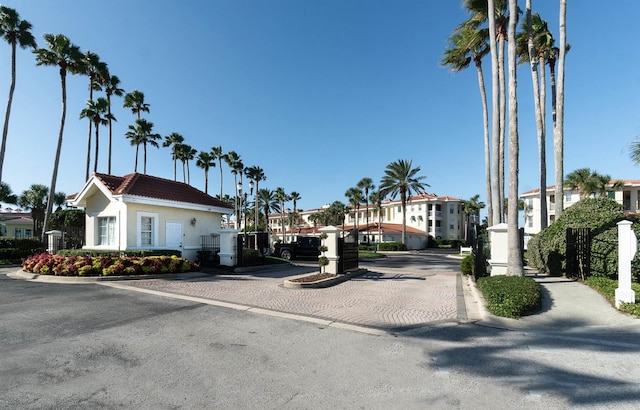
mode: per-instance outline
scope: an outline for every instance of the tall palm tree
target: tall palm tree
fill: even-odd
[[[484,78],[484,73],[482,67],[482,59],[489,53],[488,36],[488,29],[476,29],[467,25],[462,25],[457,28],[449,39],[450,46],[445,52],[441,64],[445,65],[450,67],[451,71],[458,72],[468,67],[472,60],[476,68],[482,105],[484,153],[486,193],[489,212],[488,211],[489,226],[493,225],[492,202],[491,165],[491,144],[489,131],[488,108],[487,97]]]
[[[558,55],[557,98],[555,106],[556,118],[554,129],[554,151],[555,173],[555,219],[559,218],[564,208],[562,187],[564,167],[563,159],[564,157],[564,79],[565,73],[566,37],[566,0],[560,0],[559,17],[559,37],[560,45]]]
[[[269,231],[269,215],[273,212],[280,212],[279,202],[275,195],[275,191],[265,188],[257,191],[257,194],[259,206],[262,210],[265,217],[265,231]]]
[[[111,115],[111,97],[114,96],[122,97],[124,94],[124,90],[120,88],[119,89],[120,81],[119,77],[115,75],[111,75],[107,73],[107,75],[102,79],[105,92],[107,98],[108,106],[108,114]],[[112,121],[113,120],[109,119],[109,123],[108,154],[108,174],[111,174],[112,150]]]
[[[345,217],[348,211],[348,207],[343,203],[339,201],[334,201],[328,208],[330,219],[329,223],[335,225],[341,224],[344,230],[345,221]]]
[[[33,184],[18,197],[18,204],[21,208],[30,210],[33,222],[33,227],[34,237],[43,236],[46,229],[43,228],[46,223],[46,216],[48,205],[48,197],[52,197],[51,202],[56,195],[51,195],[47,186],[39,184]]]
[[[183,164],[183,179],[185,183],[190,184],[190,170],[189,161],[193,160],[198,151],[190,145],[186,144],[179,144],[179,158]],[[185,168],[186,170],[186,180],[185,177]]]
[[[598,195],[602,197],[606,196],[607,192],[621,189],[624,185],[622,181],[613,181],[609,175],[599,173],[588,168],[579,168],[568,174],[562,186],[572,189],[577,189],[581,200],[591,196]]]
[[[64,132],[64,127],[66,116],[66,80],[67,72],[74,74],[82,73],[82,55],[78,46],[74,45],[67,37],[61,34],[45,34],[44,39],[48,49],[40,48],[35,50],[37,65],[53,66],[57,66],[59,69],[61,84],[62,104],[62,112],[59,133],[49,194],[44,221],[43,232],[47,230],[48,218],[52,210],[54,199],[54,194],[56,185],[59,162]]]
[[[161,135],[153,132],[153,123],[148,121],[145,119],[137,119],[135,125],[129,125],[129,131],[124,135],[129,139],[131,144],[136,146],[136,156],[134,168],[134,172],[137,172],[139,146],[143,144],[143,173],[146,174],[147,156],[147,144],[155,147],[159,147],[157,140],[162,139]]]
[[[255,186],[255,190],[256,192],[254,209],[255,213],[255,219],[256,229],[258,229],[259,221],[259,208],[258,202],[259,182],[267,179],[262,168],[258,166],[251,166],[246,169],[246,174],[249,179],[254,182]],[[257,242],[256,247],[257,249]]]
[[[358,182],[357,187],[363,191],[363,197],[365,201],[366,207],[365,215],[366,219],[366,225],[368,230],[369,222],[369,194],[375,187],[372,179],[368,177],[364,177]]]
[[[463,201],[463,210],[465,217],[465,222],[466,226],[465,233],[465,241],[468,243],[469,238],[468,237],[471,225],[471,215],[479,216],[479,210],[485,208],[485,203],[479,201],[480,195],[476,194],[468,200]]]
[[[507,274],[517,276],[524,276],[523,257],[519,238],[518,215],[518,205],[519,151],[518,116],[517,93],[517,45],[515,41],[510,41],[508,47],[509,97],[509,139],[508,143],[509,155],[509,200],[508,204],[509,213],[507,217],[508,231],[508,247]],[[512,39],[516,39],[516,31],[518,12],[517,0],[509,0],[509,14],[508,37]]]
[[[223,176],[222,161],[225,160],[225,155],[222,150],[222,146],[216,146],[211,148],[211,153],[214,159],[218,161],[219,170],[220,174],[220,197],[222,197],[223,189]]]
[[[87,101],[87,105],[80,113],[80,119],[87,118],[95,125],[95,153],[94,172],[97,172],[97,168],[99,155],[99,125],[106,125],[111,121],[116,119],[109,112],[108,103],[106,99],[100,96],[96,101],[90,100]]]
[[[149,113],[150,109],[150,105],[145,102],[145,98],[144,93],[138,90],[134,90],[124,95],[124,99],[123,108],[130,108],[133,114],[137,115],[137,119],[141,119],[141,112]]]
[[[16,10],[5,6],[0,6],[0,35],[11,47],[11,81],[3,129],[2,140],[0,147],[0,181],[2,181],[2,173],[5,154],[13,95],[15,90],[16,78],[16,51],[18,46],[24,49],[30,47],[34,49],[37,47],[35,39],[31,32],[32,26],[30,22],[21,19]]]
[[[345,193],[346,198],[347,196],[349,206],[354,210],[355,225],[355,229],[359,231],[359,209],[360,205],[364,199],[362,192],[359,188],[355,187],[350,187]]]
[[[234,180],[235,198],[236,198],[234,207],[236,215],[236,228],[240,227],[239,226],[240,214],[239,203],[238,180],[238,174],[244,167],[242,163],[241,158],[235,151],[231,151],[224,155],[225,162],[226,162],[230,169],[230,171],[234,176]]]
[[[101,91],[102,89],[100,79],[106,77],[108,71],[107,64],[101,61],[98,55],[90,51],[86,51],[83,55],[82,61],[84,70],[81,72],[89,77],[89,100],[93,102],[93,91]],[[94,122],[93,118],[89,118],[88,136],[87,143],[87,155],[85,180],[89,180],[89,174],[91,158],[91,150],[92,128]],[[95,160],[97,163],[97,158]]]
[[[179,150],[179,145],[184,142],[183,136],[178,133],[174,132],[165,137],[164,141],[162,145],[164,147],[171,147],[172,155],[172,159],[174,163],[174,181],[178,180],[177,179],[177,165]]]
[[[286,243],[286,235],[285,218],[284,213],[285,215],[285,203],[290,200],[289,196],[282,187],[278,187],[275,191],[275,199],[279,202],[280,206],[281,221],[282,235],[282,241]]]
[[[369,199],[374,205],[374,209],[378,217],[378,243],[382,242],[382,213],[383,209],[382,206],[382,202],[384,198],[381,191],[377,190],[370,193]]]
[[[298,213],[297,203],[301,198],[301,194],[295,191],[293,191],[289,194],[289,198],[293,203],[293,212],[292,216],[293,224],[297,224],[299,221],[300,216]]]
[[[420,167],[412,168],[412,160],[398,160],[387,165],[384,175],[380,182],[380,190],[383,196],[387,196],[394,197],[399,194],[400,195],[402,211],[402,244],[406,244],[406,206],[408,198],[410,198],[413,192],[418,192],[423,191],[429,185],[421,181],[426,177],[417,175],[420,171]]]
[[[546,22],[541,19],[538,13],[531,13],[531,0],[526,0],[526,19],[522,25],[523,30],[516,36],[517,52],[519,59],[519,63],[529,62],[531,71],[538,146],[540,189],[540,216],[541,224],[540,229],[546,228],[548,219],[546,197],[547,175],[546,158],[546,127],[545,116],[546,112],[545,103],[546,96],[545,89],[545,62],[549,47],[553,42],[553,38],[547,27]]]
[[[201,151],[198,155],[196,165],[204,170],[205,180],[205,193],[208,194],[208,175],[210,167],[215,167],[216,164],[212,156],[209,152]]]

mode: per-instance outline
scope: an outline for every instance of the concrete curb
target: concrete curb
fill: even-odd
[[[141,275],[119,276],[104,276],[82,277],[61,276],[36,274],[23,271],[21,268],[15,272],[7,273],[7,276],[13,279],[25,280],[35,282],[66,284],[87,284],[99,282],[124,281],[131,280],[156,279],[190,279],[210,276],[209,274],[201,272],[190,272],[175,274]]]
[[[358,269],[344,274],[340,274],[334,277],[333,277],[312,282],[294,282],[295,279],[305,277],[311,274],[305,274],[296,276],[290,279],[286,279],[282,285],[286,288],[294,289],[313,288],[324,288],[336,285],[352,278],[368,272],[368,269]]]

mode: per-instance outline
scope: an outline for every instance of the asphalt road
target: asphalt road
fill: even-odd
[[[510,331],[471,324],[441,324],[414,329],[398,334],[369,334],[285,318],[258,314],[102,286],[98,284],[69,285],[38,283],[11,279],[0,272],[0,409],[91,409],[96,408],[177,409],[492,409],[637,408],[640,401],[640,340],[617,342],[614,335],[603,339],[601,330],[581,333],[581,337],[565,337],[562,332],[543,334]]]

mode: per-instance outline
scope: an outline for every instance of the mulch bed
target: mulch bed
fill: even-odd
[[[337,276],[336,274],[326,273],[316,273],[318,274],[314,274],[290,280],[292,282],[306,283],[310,282],[314,282],[325,279],[333,278]]]

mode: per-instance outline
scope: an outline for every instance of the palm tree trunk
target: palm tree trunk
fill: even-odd
[[[402,191],[401,195],[402,213],[402,226],[401,243],[406,246],[406,193]]]
[[[500,91],[500,106],[499,110],[500,114],[499,148],[499,204],[503,204],[505,197],[505,156],[506,148],[505,144],[506,136],[506,93],[505,58],[505,42],[503,37],[498,37],[498,63],[499,71],[498,71]],[[499,222],[505,222],[505,217],[501,214]]]
[[[558,62],[558,67],[556,113],[556,122],[554,130],[554,148],[555,170],[555,219],[558,219],[563,210],[563,181],[564,177],[563,164],[564,136],[564,83],[565,65],[566,43],[566,0],[560,0],[560,14],[559,18],[560,34],[560,42]]]
[[[518,223],[518,176],[519,157],[518,112],[517,89],[516,50],[515,36],[518,11],[517,0],[509,0],[509,7],[510,13],[508,34],[510,39],[508,47],[509,95],[509,142],[508,146],[509,150],[509,179],[508,214],[508,246],[507,275],[524,276],[522,252],[520,246],[520,239]]]
[[[538,67],[540,82],[539,88],[540,92],[540,105],[542,132],[542,138],[543,142],[542,149],[540,153],[540,167],[545,171],[541,173],[540,180],[540,184],[543,191],[540,196],[540,213],[541,223],[540,230],[545,229],[548,225],[548,215],[546,191],[547,181],[546,149],[546,71],[544,58],[542,57],[539,62]]]
[[[491,180],[491,163],[489,126],[487,97],[482,67],[480,59],[476,63],[478,77],[478,81],[481,97],[483,109],[483,125],[485,172],[486,192],[488,212],[488,222],[489,226],[493,226],[493,206]]]
[[[2,173],[5,154],[6,148],[6,143],[8,135],[8,130],[10,114],[11,113],[12,101],[15,88],[16,76],[16,46],[15,42],[12,43],[12,51],[11,72],[12,78],[9,93],[5,117],[3,129],[3,133],[2,140],[0,148],[0,182],[2,182]]]
[[[492,212],[493,216],[492,221],[493,225],[500,223],[501,219],[502,209],[499,192],[500,192],[499,173],[500,168],[499,164],[500,138],[499,139],[500,126],[499,95],[500,91],[498,73],[498,60],[496,39],[495,35],[496,31],[495,24],[495,4],[494,0],[488,0],[488,19],[489,29],[492,82],[492,133],[493,137],[492,144],[492,173],[493,177],[491,183],[493,208]]]
[[[95,156],[94,169],[94,173],[98,173],[98,168],[99,148],[99,125],[97,122],[95,125]]]
[[[86,168],[85,181],[89,179],[90,166],[91,158],[90,156],[91,152],[92,127],[93,123],[91,118],[89,118],[88,138],[87,147],[87,153]],[[92,81],[90,78],[89,89],[90,93],[89,94],[89,100],[92,101],[93,87]]]
[[[62,96],[62,110],[60,126],[52,176],[47,203],[44,220],[42,234],[42,238],[43,244],[45,239],[45,233],[48,229],[49,218],[52,211],[56,186],[59,163],[61,152],[66,114],[66,70],[60,69]]]
[[[533,33],[532,29],[531,0],[526,0],[526,12],[528,39],[528,50],[532,81],[534,103],[534,107],[537,135],[539,164],[540,196],[540,205],[542,210],[544,204],[545,214],[544,220],[541,218],[541,230],[546,221],[546,162],[545,158],[546,154],[545,143],[546,145],[541,105],[542,104],[539,80],[539,71],[536,63],[537,61],[534,51]]]
[[[205,194],[208,194],[208,170],[205,170]]]
[[[147,156],[146,143],[146,142],[144,142],[143,145],[143,173],[146,175]]]
[[[108,174],[111,175],[112,150],[112,121],[111,116],[112,118],[111,107],[111,102],[110,95],[111,94],[107,93],[108,110],[109,120],[109,124],[108,122],[109,128],[108,149]]]

